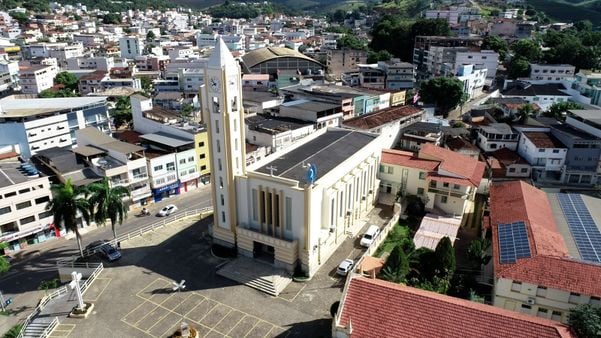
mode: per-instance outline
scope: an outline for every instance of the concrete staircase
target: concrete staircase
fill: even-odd
[[[41,337],[45,330],[52,325],[52,318],[48,318],[48,320],[37,319],[28,324],[23,334],[23,338],[37,338]],[[52,332],[46,332],[48,335]]]
[[[266,263],[244,257],[239,257],[218,270],[217,274],[268,294],[277,297],[279,294],[292,280],[287,272],[281,269],[277,269]]]

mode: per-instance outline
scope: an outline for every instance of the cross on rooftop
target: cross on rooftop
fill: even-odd
[[[275,167],[272,165],[268,167],[265,168],[270,171],[270,176],[273,176],[273,172],[276,171],[277,171],[277,167]]]

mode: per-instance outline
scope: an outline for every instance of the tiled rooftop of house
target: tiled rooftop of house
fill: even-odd
[[[433,145],[429,143],[426,143],[421,146],[419,153],[419,158],[424,159],[436,160],[440,161],[439,174],[443,175],[440,170],[445,171],[458,176],[469,181],[474,186],[479,186],[485,170],[485,163],[474,159],[468,156],[461,154]]]
[[[337,319],[336,327],[352,329],[352,338],[371,337],[419,337],[423,338],[486,337],[510,338],[519,337],[553,338],[558,337],[570,338],[575,336],[566,325],[553,321],[475,302],[456,298],[385,281],[358,276],[353,276],[348,285]]]
[[[565,148],[565,146],[556,138],[549,133],[539,132],[523,132],[524,136],[530,140],[537,148]]]
[[[414,156],[411,152],[389,149],[383,149],[382,152],[381,163],[386,164],[395,165],[414,168],[421,169],[428,171],[434,171],[440,163],[439,161],[428,160],[420,159]]]
[[[404,118],[417,115],[423,110],[413,106],[401,106],[399,107],[392,107],[371,113],[349,119],[343,122],[343,125],[353,128],[368,130],[379,127],[385,124]]]

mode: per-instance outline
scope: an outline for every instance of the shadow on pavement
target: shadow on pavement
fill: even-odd
[[[322,338],[331,337],[332,318],[324,318],[311,321],[295,323],[287,326],[285,331],[278,335],[277,338],[309,337],[316,338]]]

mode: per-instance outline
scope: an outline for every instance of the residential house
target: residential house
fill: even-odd
[[[102,82],[109,79],[108,73],[103,70],[98,70],[91,73],[84,75],[79,78],[78,87],[80,95],[86,95],[90,93],[95,93],[104,91],[104,85],[103,87]]]
[[[530,179],[532,174],[532,168],[528,162],[520,156],[517,152],[509,150],[508,148],[501,148],[487,154],[487,163],[491,173],[492,181],[510,179],[510,180],[519,179]]]
[[[422,145],[428,143],[438,146],[442,145],[443,135],[443,128],[441,124],[433,122],[420,121],[412,124],[401,129],[400,141],[397,146],[404,150],[413,151],[418,151]]]
[[[565,91],[567,90],[563,84],[559,83],[534,84],[519,81],[514,83],[506,89],[501,92],[501,97],[512,97],[521,98],[527,101],[528,103],[537,104],[541,109],[546,110],[554,103],[565,102],[572,96]]]
[[[258,146],[266,147],[269,154],[283,149],[293,144],[299,140],[315,131],[315,125],[309,122],[297,119],[281,117],[274,117],[266,115],[256,114],[257,115],[245,117],[245,134],[246,142]]]
[[[530,74],[529,79],[534,80],[560,81],[564,80],[573,79],[575,76],[575,67],[571,65],[567,64],[534,64],[530,63]]]
[[[485,152],[491,152],[503,148],[507,148],[513,151],[517,150],[519,134],[512,129],[507,123],[492,123],[488,125],[481,125],[477,131],[477,139],[476,141],[479,147]]]
[[[361,50],[356,50],[345,48],[340,49],[327,49],[327,60],[326,64],[329,74],[335,79],[340,80],[343,72],[354,69],[357,69],[359,64],[365,64],[367,61],[367,51]]]
[[[427,210],[441,212],[445,214],[462,217],[474,201],[476,192],[484,175],[485,163],[461,154],[427,143],[421,147],[417,155],[409,152],[394,150],[383,150],[382,155],[379,175],[382,198],[386,199],[388,195],[399,196],[414,195],[419,197],[423,200]]]
[[[58,69],[56,66],[34,65],[36,66],[21,67],[19,71],[19,75],[22,93],[27,94],[40,94],[43,90],[50,89],[54,84],[54,79],[58,73]]]
[[[565,161],[568,149],[554,136],[550,132],[532,131],[522,131],[519,140],[517,152],[522,157],[532,166],[532,178],[536,181],[554,181],[556,182],[561,180],[561,172],[564,168]]]

